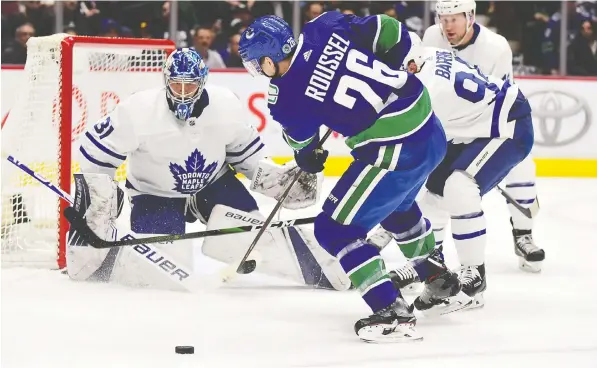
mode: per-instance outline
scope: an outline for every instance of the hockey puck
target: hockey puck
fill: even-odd
[[[175,353],[180,354],[194,354],[194,347],[192,346],[176,346],[175,349]]]
[[[251,273],[255,270],[256,266],[256,261],[254,260],[248,260],[244,262],[241,269],[239,273],[243,274],[247,274]]]

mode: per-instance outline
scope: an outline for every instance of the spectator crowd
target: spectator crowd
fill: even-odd
[[[243,66],[238,52],[239,35],[254,18],[273,13],[292,23],[293,5],[291,1],[244,1],[228,0],[224,1],[178,1],[177,33],[174,37],[169,36],[171,5],[170,1],[62,1],[63,32],[70,34],[111,37],[173,38],[179,47],[196,47],[210,68],[237,68]],[[515,74],[559,74],[561,3],[553,1],[477,1],[477,22],[498,32],[508,39],[513,50]],[[43,36],[55,33],[55,1],[1,1],[2,29],[2,64],[24,64],[26,60],[26,41],[33,36]],[[567,55],[567,74],[572,75],[597,75],[597,1],[568,1]],[[306,23],[326,11],[333,10],[361,16],[384,13],[405,23],[410,30],[423,34],[424,3],[420,1],[383,2],[379,1],[337,1],[315,2],[301,1],[301,24]],[[433,21],[435,14],[428,14]]]

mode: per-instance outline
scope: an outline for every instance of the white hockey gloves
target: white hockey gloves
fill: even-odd
[[[250,189],[254,191],[276,199],[279,199],[283,192],[300,170],[295,161],[291,161],[283,165],[279,165],[268,159],[260,160],[258,167],[252,179]],[[300,179],[294,185],[283,203],[283,207],[290,209],[302,209],[313,205],[318,201],[322,186],[323,180],[323,173],[313,174],[303,173]]]

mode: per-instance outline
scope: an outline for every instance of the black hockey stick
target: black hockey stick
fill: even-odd
[[[498,191],[507,201],[507,202],[511,204],[523,214],[527,218],[531,219],[537,214],[539,207],[538,200],[537,198],[530,208],[526,208],[521,205],[514,199],[510,196],[508,192],[503,189],[499,186],[496,187]]]
[[[204,237],[226,235],[245,232],[278,228],[310,224],[314,223],[315,217],[276,221],[266,225],[251,225],[228,228],[217,229],[181,234],[153,236],[135,239],[127,238],[127,240],[110,241],[106,241],[98,237],[88,226],[85,220],[71,206],[65,209],[64,214],[71,225],[85,241],[93,247],[100,249],[144,244],[162,242],[170,242],[178,240],[202,238]]]
[[[237,275],[246,273],[245,267],[245,263],[261,237],[273,219],[276,214],[282,206],[282,204],[288,195],[291,189],[304,173],[304,170],[299,170],[293,179],[287,187],[281,196],[260,230],[242,258],[236,270]],[[321,149],[322,146],[331,134],[333,130],[328,129],[324,136],[320,139],[317,149]],[[223,279],[226,280],[230,279],[235,274],[229,271],[223,273]]]

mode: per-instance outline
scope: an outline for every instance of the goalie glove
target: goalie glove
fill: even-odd
[[[265,159],[260,161],[251,182],[251,190],[279,200],[281,195],[294,178],[301,170],[297,165],[295,161],[291,161],[283,165],[279,165],[268,159]],[[304,172],[301,177],[293,186],[283,203],[283,207],[290,209],[302,209],[313,205],[318,201],[322,186],[323,180],[323,173],[312,174]]]
[[[86,238],[85,234],[90,230],[103,240],[116,240],[117,234],[115,223],[116,219],[121,212],[124,200],[124,192],[119,188],[117,184],[109,175],[92,173],[86,174],[74,174],[75,182],[75,198],[73,208],[79,219],[85,219],[84,224],[81,220],[71,224],[73,228],[70,235],[71,239],[71,244],[81,242],[77,237]]]

